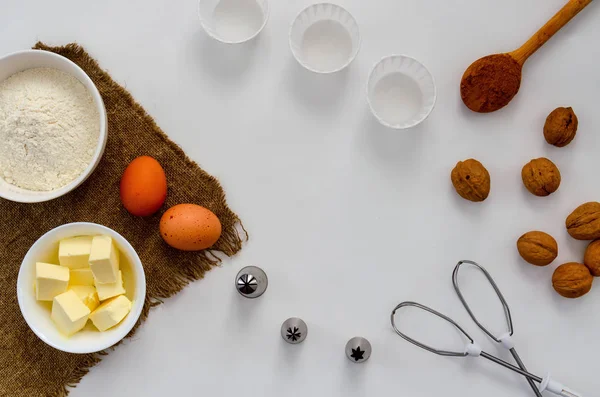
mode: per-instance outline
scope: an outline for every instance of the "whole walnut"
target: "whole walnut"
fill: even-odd
[[[550,113],[547,118],[544,127],[544,137],[548,143],[558,147],[563,147],[569,144],[575,137],[578,126],[578,119],[571,107],[559,107]]]
[[[593,277],[588,268],[583,264],[572,262],[570,263],[566,263],[558,267],[555,271],[552,278],[552,283],[555,290],[558,293],[562,296],[568,298],[578,298],[588,293],[591,289],[593,281]]]
[[[490,175],[486,168],[478,161],[474,159],[466,159],[468,160],[458,162],[451,173],[451,180],[458,194],[465,199],[475,202],[479,202],[483,201],[488,197],[490,190]]]
[[[600,240],[595,240],[589,244],[585,252],[584,263],[588,268],[593,276],[600,277]]]
[[[577,207],[567,218],[565,223],[568,233],[574,238],[580,240],[591,240],[600,239],[600,203],[596,202],[588,202]]]
[[[522,179],[525,186],[532,194],[542,197],[550,195],[558,189],[561,181],[561,175],[559,170],[553,162],[546,158],[540,158],[532,160],[523,167],[522,172]]]
[[[530,231],[519,238],[517,242],[517,249],[522,258],[529,263],[538,266],[545,266],[551,263],[558,256],[558,246],[556,240],[548,234],[540,231]]]

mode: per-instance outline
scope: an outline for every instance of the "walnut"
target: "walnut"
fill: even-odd
[[[561,180],[560,171],[553,162],[546,158],[540,158],[532,160],[523,167],[522,172],[522,179],[525,186],[532,194],[542,197],[547,196],[554,192],[559,188]]]
[[[544,137],[548,143],[558,147],[563,147],[569,144],[575,137],[578,126],[578,119],[571,107],[565,108],[561,106],[550,113],[547,118],[544,127]]]
[[[484,166],[478,161],[474,159],[469,159],[467,160],[458,162],[451,173],[451,180],[458,194],[465,199],[475,202],[479,202],[483,201],[488,197],[490,190],[490,175]]]
[[[578,298],[588,293],[592,287],[593,277],[588,268],[583,264],[573,262],[569,263],[566,263],[558,267],[553,274],[552,281],[553,286],[557,293],[566,298]]]
[[[593,276],[600,277],[600,240],[595,240],[589,244],[585,252],[584,263],[588,268]]]
[[[569,234],[574,238],[580,240],[591,240],[600,239],[600,203],[596,202],[589,202],[579,206],[566,218],[566,227]]]
[[[519,253],[524,260],[529,263],[538,266],[545,266],[551,263],[558,256],[558,248],[556,240],[548,234],[540,231],[530,231],[519,238],[517,242],[517,248]]]

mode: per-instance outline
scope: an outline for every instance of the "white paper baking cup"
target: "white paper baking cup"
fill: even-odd
[[[360,48],[360,37],[358,25],[353,16],[343,8],[337,5],[328,3],[322,3],[310,6],[298,14],[291,27],[289,40],[292,53],[298,62],[307,69],[316,73],[324,74],[337,72],[347,67],[356,57]]]
[[[209,36],[221,42],[229,44],[238,44],[246,42],[257,36],[262,30],[267,23],[270,11],[268,0],[199,0],[199,7],[198,9],[200,21],[202,26]]]
[[[436,89],[434,79],[430,72],[419,62],[413,58],[401,55],[393,55],[384,58],[376,64],[370,74],[367,89],[367,97],[371,111],[381,124],[394,129],[405,129],[416,126],[426,119],[434,108],[436,100]]]

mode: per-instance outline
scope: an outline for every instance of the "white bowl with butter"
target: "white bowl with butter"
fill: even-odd
[[[110,228],[95,223],[69,223],[51,230],[39,238],[28,251],[21,265],[17,282],[17,296],[22,315],[34,333],[47,344],[62,351],[81,354],[101,351],[117,343],[129,333],[141,315],[146,295],[146,283],[144,271],[140,258],[126,239]],[[60,241],[77,236],[109,236],[120,254],[120,270],[118,275],[122,278],[126,292],[124,301],[131,300],[131,311],[117,324],[102,332],[92,323],[91,318],[86,323],[85,327],[71,336],[67,336],[57,328],[57,324],[52,319],[53,302],[49,300],[43,301],[35,298],[44,299],[44,294],[54,294],[46,285],[42,291],[36,291],[36,271],[53,271],[42,265],[37,269],[42,264],[58,264],[58,249]],[[55,278],[56,288],[61,288],[61,273],[48,275]],[[75,263],[70,269],[71,278],[78,269]],[[113,305],[117,311],[123,302],[115,300]],[[67,293],[62,299],[66,306],[70,297]],[[103,319],[95,319],[97,323]],[[85,274],[79,275],[85,279]]]

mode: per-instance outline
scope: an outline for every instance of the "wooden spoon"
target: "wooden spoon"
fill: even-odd
[[[460,89],[462,100],[468,108],[476,112],[485,113],[496,111],[507,105],[517,93],[520,87],[522,67],[526,60],[583,9],[593,1],[591,0],[571,0],[557,13],[535,34],[524,44],[516,50],[508,53],[489,55],[478,60],[469,66],[462,77]]]

